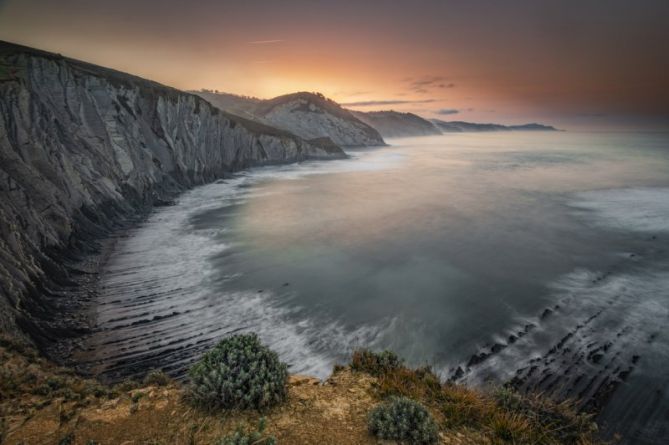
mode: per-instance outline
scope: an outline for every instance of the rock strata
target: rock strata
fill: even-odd
[[[308,141],[290,132],[239,117],[220,110],[198,96],[130,75],[57,55],[0,41],[0,155],[0,331],[29,334],[39,342],[68,334],[55,315],[56,309],[68,296],[65,290],[76,282],[76,276],[91,272],[68,267],[84,255],[100,248],[96,241],[123,220],[155,205],[169,204],[176,194],[191,187],[221,178],[230,172],[258,165],[345,157],[344,151],[329,141]]]

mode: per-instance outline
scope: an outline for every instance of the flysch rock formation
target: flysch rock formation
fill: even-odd
[[[374,128],[361,120],[352,112],[345,109],[335,102],[318,93],[300,92],[276,97],[272,99],[265,100],[203,90],[194,93],[199,95],[224,110],[250,118],[258,122],[278,127],[287,130],[308,140],[314,139],[323,141],[328,137],[335,145],[347,147],[381,146],[385,145],[382,135]]]
[[[96,249],[96,240],[108,233],[120,219],[157,205],[167,203],[180,191],[224,177],[227,173],[257,165],[346,157],[345,153],[329,141],[307,141],[294,134],[223,112],[200,97],[127,74],[49,53],[0,41],[0,331],[29,336],[38,342],[67,335],[67,328],[59,322],[56,310],[68,296],[62,290],[73,284],[73,275],[83,273],[68,267],[77,257]]]

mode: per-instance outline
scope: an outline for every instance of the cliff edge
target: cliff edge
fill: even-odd
[[[292,133],[223,112],[200,97],[138,77],[50,53],[0,41],[0,330],[19,335],[26,333],[36,340],[67,336],[66,330],[54,316],[60,306],[68,302],[62,290],[73,284],[72,275],[83,272],[65,266],[79,254],[96,249],[95,241],[123,218],[154,205],[166,204],[180,191],[223,177],[229,172],[257,165],[346,157],[339,147],[320,141],[307,141]]]

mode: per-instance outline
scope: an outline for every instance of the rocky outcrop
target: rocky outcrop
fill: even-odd
[[[316,158],[340,158],[346,156],[340,148],[318,140],[309,142],[291,133],[223,112],[199,97],[127,74],[25,47],[0,42],[0,331],[27,332],[39,339],[61,334],[53,310],[63,298],[62,287],[71,284],[72,270],[64,267],[75,254],[95,247],[93,241],[112,227],[116,221],[152,205],[167,203],[177,192],[222,177],[228,172],[260,164],[293,162]]]
[[[404,113],[391,110],[385,111],[363,112],[353,111],[353,114],[359,119],[377,130],[385,138],[408,137],[435,135],[443,134],[433,123],[413,113]]]
[[[551,126],[535,123],[519,125],[512,125],[508,126],[499,124],[487,123],[475,123],[460,121],[445,121],[437,119],[433,119],[432,121],[437,128],[446,133],[451,132],[480,132],[503,131],[558,131],[557,129]]]
[[[284,129],[309,140],[329,138],[336,146],[347,147],[380,146],[386,144],[377,130],[361,120],[350,111],[343,108],[335,102],[317,93],[300,92],[276,97],[272,99],[265,100],[203,90],[195,93],[206,99],[216,106],[224,110],[250,118],[255,121]]]

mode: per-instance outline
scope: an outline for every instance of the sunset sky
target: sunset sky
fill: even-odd
[[[512,123],[539,121],[565,127],[669,127],[669,0],[536,1],[471,1],[320,1],[292,0],[274,1],[78,0],[0,0],[0,39],[40,48],[146,77],[184,90],[205,88],[266,98],[295,91],[317,91],[358,110],[395,109],[448,120]]]

